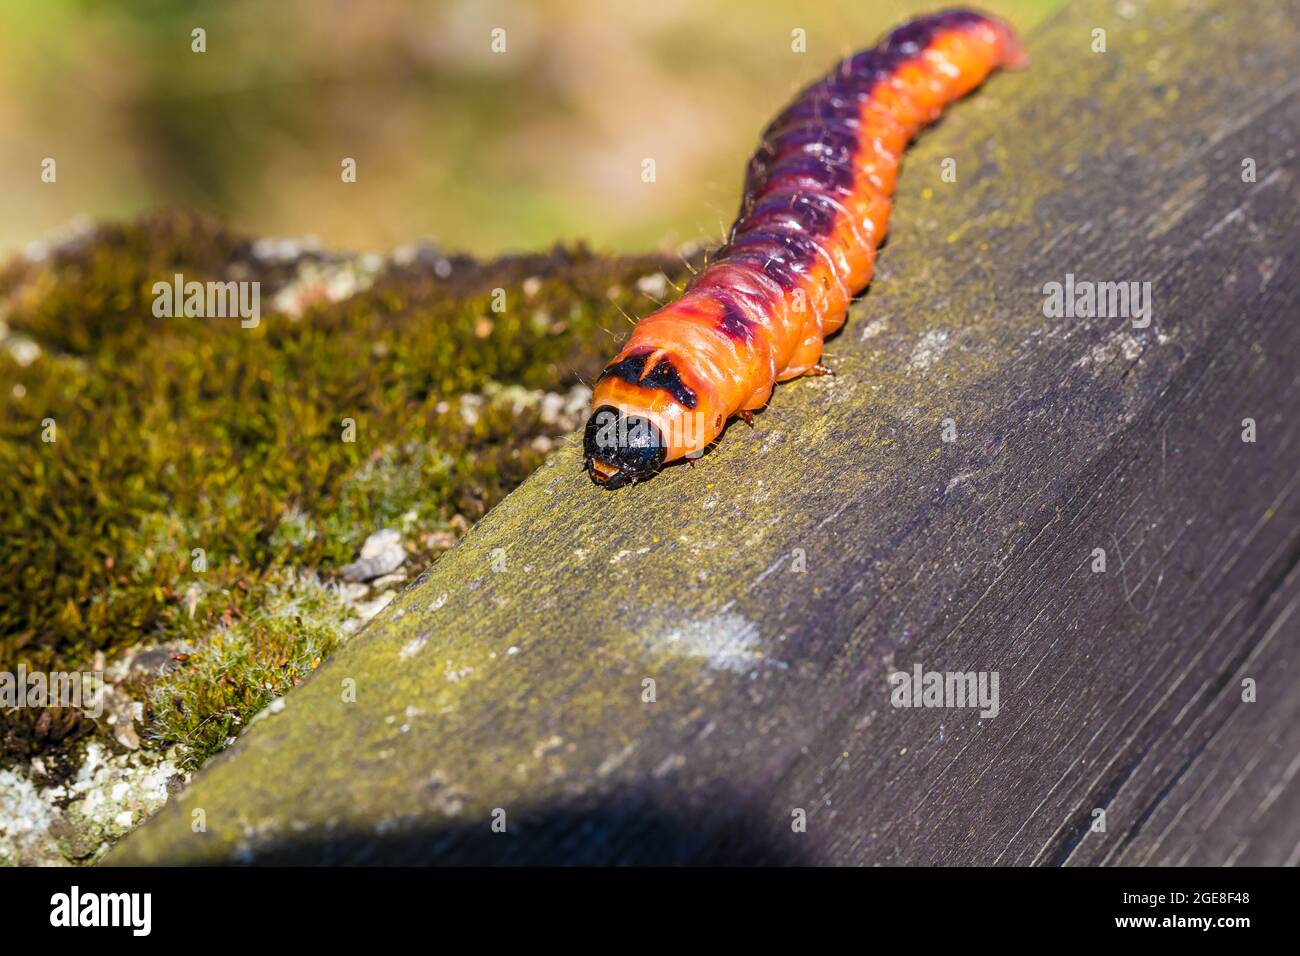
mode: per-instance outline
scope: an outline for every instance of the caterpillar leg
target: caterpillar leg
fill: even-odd
[[[818,362],[802,367],[790,367],[780,375],[779,381],[787,381],[803,377],[811,377],[834,376],[835,373],[833,369]]]

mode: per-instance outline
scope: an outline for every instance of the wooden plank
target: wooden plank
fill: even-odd
[[[675,468],[638,487],[599,494],[581,473],[577,447],[558,454],[370,625],[109,859],[118,863],[221,861],[371,862],[1266,863],[1296,861],[1296,680],[1296,565],[1300,550],[1300,399],[1297,265],[1300,29],[1291,10],[1157,0],[1123,17],[1108,3],[1080,0],[1030,40],[1031,70],[998,78],[917,145],[904,164],[892,237],[871,290],[827,353],[838,377],[783,386],[751,431],[733,426],[696,469]],[[971,708],[894,708],[888,674],[920,664],[924,670],[998,673],[999,715],[985,719]],[[1043,285],[1066,278],[1153,283],[1152,322],[1045,316]],[[1242,678],[1258,680],[1258,702],[1241,701]],[[939,179],[945,157],[957,159],[957,183]],[[1096,27],[1108,29],[1106,53],[1090,49]],[[1258,440],[1242,442],[1242,419],[1255,419]],[[1093,573],[1094,548],[1106,550],[1107,571]],[[1106,832],[1092,832],[1093,810],[1105,810]],[[506,833],[491,831],[495,810],[505,811]],[[1256,182],[1242,181],[1244,159],[1255,161]]]
[[[1300,695],[1294,692],[1297,658],[1294,636],[1300,606],[1300,571],[1294,564],[1285,584],[1274,593],[1247,644],[1248,655],[1209,706],[1183,719],[1204,724],[1189,731],[1200,743],[1173,768],[1143,770],[1142,774],[1163,781],[1161,789],[1140,811],[1124,840],[1113,845],[1082,847],[1072,862],[1112,862],[1128,865],[1218,865],[1243,863],[1294,866],[1300,863],[1300,789],[1294,782],[1300,767]],[[1240,675],[1254,674],[1271,699],[1263,705],[1243,706],[1239,698]],[[1169,758],[1153,747],[1146,759]],[[1121,788],[1114,803],[1130,800],[1125,788]]]

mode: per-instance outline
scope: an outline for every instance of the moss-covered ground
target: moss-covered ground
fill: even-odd
[[[143,705],[140,733],[144,748],[178,748],[181,766],[193,767],[221,749],[254,714],[311,670],[364,618],[365,587],[341,584],[338,571],[380,527],[398,529],[413,573],[437,559],[472,523],[539,465],[582,415],[584,390],[627,327],[627,316],[643,314],[687,268],[677,256],[605,259],[578,247],[481,263],[413,246],[388,256],[339,257],[302,244],[253,242],[201,217],[166,211],[126,225],[102,227],[18,258],[0,271],[0,671],[119,669],[121,690]],[[155,318],[153,285],[178,273],[187,280],[260,281],[261,322],[245,329],[237,318]],[[118,747],[124,734],[100,721],[22,708],[0,717],[0,762],[25,762],[94,736]],[[153,649],[147,666],[131,666],[143,649]]]

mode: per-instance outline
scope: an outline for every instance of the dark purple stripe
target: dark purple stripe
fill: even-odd
[[[856,132],[862,102],[872,96],[878,83],[887,82],[903,64],[920,55],[943,32],[975,25],[987,19],[971,10],[955,9],[919,18],[892,31],[877,46],[846,58],[824,77],[803,90],[768,127],[761,146],[748,163],[740,215],[732,229],[733,242],[719,253],[719,261],[738,258],[748,250],[778,256],[788,278],[806,271],[823,252],[817,242],[834,232],[836,215],[826,215],[826,205],[782,206],[769,203],[765,194],[777,187],[787,192],[794,183],[805,184],[828,193],[851,193],[857,175],[851,164],[861,145]],[[784,279],[777,279],[786,290],[792,286]]]
[[[832,162],[849,163],[859,148],[859,141],[856,132],[837,123],[818,124],[806,124],[792,128],[770,141],[761,152],[768,162],[780,159],[787,155],[801,153],[820,156]]]
[[[751,247],[736,250],[728,255],[727,260],[729,264],[745,266],[777,283],[782,290],[787,292],[795,287],[799,280],[799,273],[789,265],[785,259],[767,253],[761,248]],[[782,245],[772,251],[785,251]]]
[[[744,311],[737,305],[731,297],[721,290],[714,290],[711,295],[719,302],[723,309],[723,315],[718,324],[718,328],[731,339],[749,344],[753,343],[756,332],[757,323],[746,315]]]
[[[823,196],[812,194],[785,193],[780,195],[762,197],[744,219],[733,226],[733,237],[752,231],[756,228],[780,222],[788,222],[792,228],[816,238],[823,238],[833,231],[842,210]]]
[[[988,20],[982,15],[969,9],[954,9],[919,18],[901,26],[892,32],[880,46],[884,51],[908,57],[916,56],[929,46],[940,33],[973,25]]]
[[[764,138],[773,137],[790,127],[810,122],[838,121],[855,124],[862,101],[869,90],[858,90],[847,92],[840,88],[827,88],[824,80],[806,90],[773,120],[765,130]]]
[[[754,246],[775,244],[793,254],[793,258],[786,260],[792,263],[809,264],[816,260],[821,253],[821,248],[816,240],[795,231],[770,229],[756,229],[740,235],[737,240],[729,245],[724,252]]]
[[[822,157],[805,154],[792,154],[777,161],[766,169],[764,188],[787,178],[796,177],[829,190],[837,190],[848,196],[852,191],[856,177],[853,168],[847,163],[833,163]],[[762,190],[754,198],[761,198]]]

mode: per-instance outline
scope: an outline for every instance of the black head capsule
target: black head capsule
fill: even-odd
[[[613,406],[604,405],[594,411],[586,426],[584,436],[584,464],[593,482],[604,488],[613,489],[633,484],[654,474],[664,463],[667,451],[661,432],[649,419],[635,415],[625,415]]]

